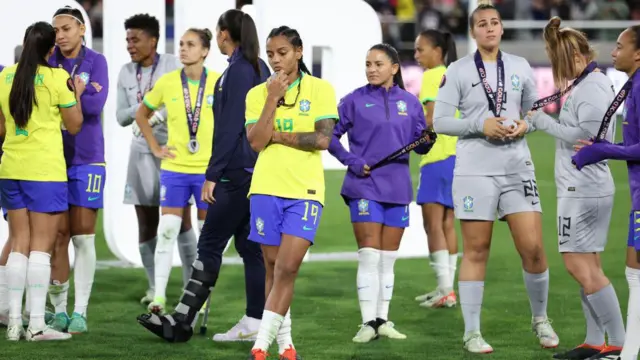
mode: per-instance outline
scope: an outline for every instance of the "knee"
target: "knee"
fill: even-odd
[[[296,279],[299,269],[299,265],[291,261],[284,261],[280,261],[276,262],[274,270],[275,274],[275,277],[282,279]]]
[[[381,251],[373,248],[366,247],[358,250],[358,271],[368,273],[374,273],[378,271],[378,266],[380,262],[381,256]]]
[[[609,283],[608,279],[604,274],[601,268],[594,264],[579,259],[571,258],[565,258],[564,263],[565,263],[565,267],[570,275],[578,282],[587,294],[591,294],[597,292]]]
[[[428,234],[442,233],[444,230],[443,223],[442,219],[439,220],[433,217],[427,217],[424,218],[423,224]]]
[[[158,244],[165,243],[169,243],[173,244],[179,235],[182,222],[182,218],[176,215],[167,214],[162,216],[159,222],[158,231]]]
[[[481,238],[476,240],[465,240],[464,246],[463,257],[463,261],[475,263],[486,263],[488,259],[490,252],[490,247],[488,242],[481,241]]]
[[[521,255],[524,267],[535,267],[545,262],[545,255],[543,247],[541,243],[535,243],[525,249]]]

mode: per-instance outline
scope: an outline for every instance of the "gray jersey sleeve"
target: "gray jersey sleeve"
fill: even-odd
[[[532,108],[534,103],[538,100],[538,95],[533,70],[528,62],[526,60],[522,63],[524,76],[522,98],[521,102],[521,106],[522,114],[525,115]]]
[[[119,75],[117,86],[117,103],[116,118],[119,124],[124,127],[132,124],[135,119],[135,114],[138,108],[138,103],[131,105],[129,104],[125,86],[123,82],[124,77],[132,76],[129,72],[127,65],[126,65],[121,68]]]
[[[459,75],[460,71],[454,62],[447,70],[443,78],[436,100],[433,118],[434,130],[438,133],[454,136],[463,136],[474,135],[482,132],[483,119],[457,118],[455,116],[456,111],[459,107],[461,96],[461,89]]]
[[[566,142],[574,144],[580,139],[587,139],[588,137],[587,133],[580,127],[574,127],[561,124],[541,110],[539,110],[532,115],[531,120],[536,129],[546,132],[554,137]]]

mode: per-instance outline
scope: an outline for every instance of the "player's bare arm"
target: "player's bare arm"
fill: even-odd
[[[328,149],[330,143],[333,130],[336,122],[335,119],[324,119],[315,122],[315,132],[295,132],[291,133],[281,132],[274,132],[272,140],[274,144],[276,143],[288,146],[304,151],[315,151]]]
[[[270,96],[268,96],[259,119],[256,123],[247,125],[247,137],[251,147],[254,151],[259,152],[263,150],[269,143],[272,139],[273,131],[273,123],[278,102],[278,98]]]

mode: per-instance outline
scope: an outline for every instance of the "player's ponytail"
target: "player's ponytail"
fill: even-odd
[[[369,51],[374,50],[383,51],[387,56],[390,60],[393,65],[398,65],[398,70],[393,77],[393,82],[399,87],[405,91],[405,87],[401,71],[400,60],[399,55],[396,49],[392,46],[386,43],[380,43],[382,44],[377,44],[371,47]]]
[[[23,50],[19,59],[9,96],[9,112],[13,118],[17,128],[23,129],[26,127],[33,110],[33,106],[38,106],[35,94],[35,80],[38,70],[38,66],[42,66],[49,67],[47,60],[49,54],[55,45],[55,30],[48,22],[36,22],[27,29],[24,39]]]
[[[558,89],[563,90],[567,88],[570,81],[578,76],[574,57],[576,53],[584,56],[587,62],[592,61],[595,57],[595,52],[589,43],[585,34],[577,30],[570,28],[564,28],[560,29],[561,21],[560,17],[552,17],[545,27],[543,32],[543,36],[546,46],[546,51],[551,63],[553,77],[555,85]]]
[[[261,68],[259,64],[259,44],[256,26],[254,21],[250,15],[239,10],[231,9],[222,14],[218,21],[217,26],[220,31],[227,31],[232,41],[239,47],[241,52],[244,57],[253,67],[258,74],[261,74]]]
[[[457,50],[455,40],[453,36],[448,32],[443,32],[433,29],[429,29],[421,32],[418,36],[425,38],[433,47],[441,49],[442,58],[440,59],[445,66],[449,66],[453,62],[457,61]]]
[[[457,53],[457,49],[454,37],[450,32],[443,33],[445,45],[445,53],[443,54],[445,57],[445,65],[448,66],[454,62],[458,59]]]
[[[299,34],[295,29],[290,28],[287,26],[283,26],[276,28],[272,29],[268,36],[268,39],[278,36],[284,36],[294,48],[302,50],[303,46],[303,43]],[[311,73],[305,64],[302,56],[298,61],[298,68],[299,72],[305,73],[310,75]]]

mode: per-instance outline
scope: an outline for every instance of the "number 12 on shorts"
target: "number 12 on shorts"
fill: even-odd
[[[88,181],[87,183],[88,185],[85,191],[88,193],[100,193],[101,191],[102,176],[98,174],[90,174],[92,173],[88,174]]]
[[[571,236],[570,231],[571,233],[571,217],[568,217],[558,216],[558,222],[557,226],[558,230],[558,236],[561,237],[569,237]]]

